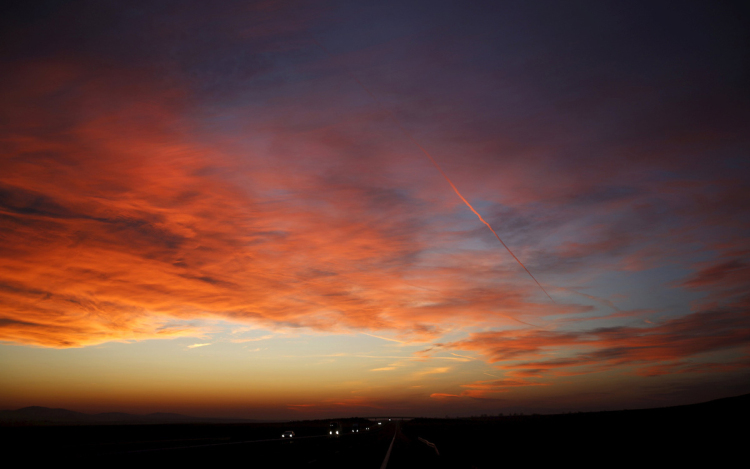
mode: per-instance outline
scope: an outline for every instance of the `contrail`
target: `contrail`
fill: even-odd
[[[603,304],[613,309],[616,313],[620,313],[621,311],[612,301],[602,298],[587,294],[568,288],[562,287],[558,287],[560,288],[587,298],[594,300]]]
[[[346,72],[375,102],[379,108],[383,109],[394,123],[414,145],[416,145],[438,170],[449,184],[455,193],[463,202],[494,235],[506,250],[527,273],[551,301],[555,302],[534,276],[503,241],[488,222],[486,221],[460,192],[452,181],[433,157],[412,135],[400,122],[392,112],[387,107],[383,106],[378,98],[350,71],[346,69]],[[334,57],[316,38],[312,37],[313,42],[325,52],[328,56]]]

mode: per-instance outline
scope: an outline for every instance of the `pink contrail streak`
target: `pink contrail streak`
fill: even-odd
[[[411,134],[400,122],[390,110],[381,104],[380,100],[350,71],[346,70],[346,72],[375,102],[379,108],[383,109],[394,123],[414,145],[416,145],[438,170],[449,184],[455,193],[464,203],[494,235],[506,250],[527,273],[551,301],[555,302],[534,276],[503,241],[488,222],[486,221],[460,192],[452,181],[433,157]],[[329,56],[333,56],[326,48],[313,37],[312,40]]]

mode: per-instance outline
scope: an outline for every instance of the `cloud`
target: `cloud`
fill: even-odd
[[[460,397],[460,395],[451,394],[445,393],[432,393],[429,397],[436,399],[444,399]]]
[[[378,338],[383,340],[395,342],[400,344],[404,344],[406,342],[398,340],[381,336],[376,335],[367,333],[361,332],[363,334],[372,337]]]
[[[450,36],[368,43],[330,38],[347,47],[325,58],[305,33],[320,26],[321,8],[263,4],[241,8],[226,5],[207,15],[172,15],[166,31],[152,15],[121,15],[116,8],[102,6],[97,17],[118,18],[116,31],[80,30],[80,6],[66,6],[42,29],[50,40],[31,48],[18,33],[10,46],[19,53],[4,56],[0,100],[2,167],[0,178],[0,341],[46,347],[79,347],[107,342],[182,337],[206,340],[208,330],[195,324],[217,319],[249,327],[369,335],[404,346],[439,342],[434,351],[398,359],[472,360],[471,355],[435,356],[440,350],[473,350],[506,373],[501,381],[479,381],[463,390],[465,398],[509,389],[513,383],[621,367],[647,376],[734,369],[747,345],[748,233],[747,171],[736,156],[746,145],[747,113],[725,71],[705,72],[717,55],[706,49],[668,63],[653,49],[607,36],[603,49],[587,50],[575,67],[564,66],[572,51],[550,43],[541,59],[521,47],[515,60],[500,60],[455,40],[445,52]],[[551,303],[461,203],[439,175],[343,71],[354,70],[430,152],[469,201],[556,300]],[[679,304],[673,312],[641,292],[641,284],[672,291]],[[714,367],[696,363],[705,354],[724,351],[735,354]],[[601,61],[602,50],[630,51],[619,60]],[[517,33],[522,42],[547,30],[540,28]],[[417,378],[453,370],[442,367],[417,372]],[[271,339],[267,336],[231,339],[239,343]],[[496,24],[478,33],[492,39]],[[659,63],[681,72],[666,76]],[[391,371],[393,364],[372,371]]]
[[[549,385],[549,383],[534,382],[521,379],[496,379],[498,380],[484,381],[478,381],[468,384],[461,385],[461,387],[468,388],[460,394],[472,398],[485,398],[486,396],[507,391],[511,388],[531,386],[540,386]]]
[[[210,343],[195,343],[197,344],[188,345],[187,347],[191,349],[194,348],[202,347],[210,345],[213,345]]]
[[[750,265],[742,259],[732,259],[727,261],[705,267],[682,282],[682,286],[691,289],[703,289],[721,284],[726,285],[728,282],[746,284],[750,279]]]
[[[276,336],[273,334],[268,334],[259,337],[231,339],[230,341],[233,343],[242,343],[260,341],[267,340],[272,338]]]
[[[514,331],[473,333],[468,339],[437,345],[441,349],[471,350],[481,353],[490,362],[517,378],[546,376],[551,377],[633,366],[644,376],[655,376],[669,372],[698,372],[711,370],[711,366],[689,363],[692,359],[714,352],[746,349],[750,343],[750,309],[746,300],[730,309],[701,311],[666,321],[650,327],[608,327],[579,332],[537,331]],[[725,371],[741,365],[732,364],[733,359],[712,370]],[[495,381],[496,386],[511,385],[517,381]],[[568,358],[550,358],[563,353]]]
[[[750,360],[746,355],[744,358],[731,363],[712,362],[696,363],[692,363],[685,361],[677,361],[641,368],[636,372],[640,375],[648,377],[687,373],[717,373],[736,372],[746,368],[750,367]]]
[[[707,293],[704,297],[696,301],[699,307],[711,307],[716,308],[721,306],[738,302],[747,302],[748,288],[750,284],[750,262],[747,252],[738,252],[732,248],[722,253],[721,259],[701,263],[697,265],[698,269],[686,279],[678,283],[680,287],[693,291]]]
[[[430,375],[439,374],[443,374],[448,372],[453,368],[449,367],[435,367],[431,368],[425,369],[413,373],[413,377],[419,379],[423,378]]]
[[[429,396],[432,398],[440,399],[466,397],[476,399],[484,399],[494,394],[505,392],[512,388],[531,386],[546,386],[550,383],[535,382],[521,379],[496,379],[492,380],[478,381],[461,385],[465,389],[459,394],[434,393]]]

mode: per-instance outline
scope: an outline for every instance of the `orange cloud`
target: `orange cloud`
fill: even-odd
[[[462,397],[459,395],[445,393],[433,393],[429,396],[432,398],[439,399]]]
[[[307,327],[325,331],[360,330],[395,330],[399,342],[435,341],[449,327],[538,314],[545,305],[527,301],[531,286],[514,287],[514,272],[493,272],[490,265],[478,266],[501,283],[492,286],[478,285],[469,275],[477,272],[471,257],[429,256],[428,265],[415,261],[428,246],[418,231],[426,221],[410,209],[420,202],[397,188],[384,187],[365,177],[355,183],[311,170],[281,154],[277,157],[290,163],[272,171],[261,163],[278,155],[243,158],[189,136],[192,129],[181,120],[183,91],[156,89],[141,77],[91,76],[85,64],[41,63],[18,69],[15,92],[2,97],[11,109],[37,109],[44,104],[45,111],[20,113],[2,138],[7,151],[0,180],[0,214],[2,218],[4,263],[0,267],[0,304],[3,308],[0,340],[52,347],[83,346],[107,341],[202,335],[205,331],[197,327],[166,325],[170,320],[221,319],[270,327]],[[55,97],[73,89],[64,101]]]

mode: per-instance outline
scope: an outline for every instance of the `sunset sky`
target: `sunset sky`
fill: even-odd
[[[193,415],[259,418],[310,418],[357,415],[459,415],[636,408],[691,403],[750,392],[750,69],[748,12],[724,2],[645,2],[287,1],[71,1],[23,2],[0,15],[0,409],[37,405],[82,411],[177,412]],[[493,228],[520,262],[516,261],[469,205]]]

